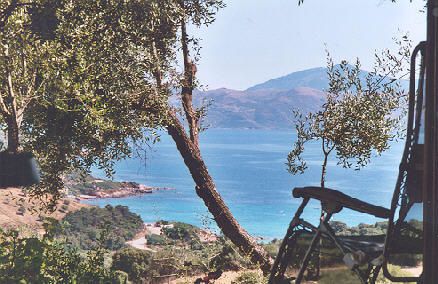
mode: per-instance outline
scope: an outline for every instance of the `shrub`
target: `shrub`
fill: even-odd
[[[153,234],[149,234],[151,235],[146,235],[147,244],[152,245],[165,245],[167,243],[167,239],[164,237],[159,235]]]
[[[112,274],[111,284],[128,284],[128,281],[129,277],[127,273],[123,271],[115,270]]]
[[[143,228],[143,222],[139,215],[133,213],[125,206],[117,206],[113,207],[108,205],[104,208],[93,207],[89,208],[83,208],[75,212],[69,212],[58,226],[56,231],[58,236],[65,236],[71,242],[75,244],[79,247],[86,250],[90,249],[98,245],[98,239],[104,237],[104,247],[108,249],[114,250],[122,248],[126,241],[130,239]]]
[[[266,244],[263,244],[264,249],[265,249],[270,256],[270,257],[274,258],[277,256],[279,249],[279,248],[281,244],[281,240],[273,239],[270,243]]]
[[[242,272],[232,284],[262,284],[267,283],[267,279],[260,273],[254,272]]]
[[[152,276],[151,266],[152,260],[152,255],[150,252],[136,249],[132,248],[125,248],[113,254],[112,261],[112,269],[114,270],[123,271],[127,274],[130,281],[139,282],[144,281]]]
[[[173,222],[173,227],[164,227],[163,229],[163,233],[169,238],[175,240],[179,240],[188,242],[192,240],[197,240],[199,239],[198,235],[199,229],[192,225],[180,222],[175,222],[174,224]]]
[[[253,268],[255,267],[248,258],[246,258],[240,254],[237,248],[228,240],[221,240],[218,244],[221,248],[219,253],[214,257],[212,258],[211,262],[211,266],[224,271],[231,270],[237,271],[243,268]]]
[[[119,281],[120,277],[115,277],[116,274],[104,266],[104,257],[105,251],[99,248],[88,252],[86,256],[81,255],[77,250],[66,243],[53,239],[51,232],[46,232],[43,238],[31,237],[21,237],[17,231],[9,231],[7,232],[0,230],[0,256],[0,277],[0,283],[106,283],[123,284],[127,282]]]

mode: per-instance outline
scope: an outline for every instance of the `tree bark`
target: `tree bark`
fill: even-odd
[[[183,19],[181,25],[181,42],[183,55],[184,67],[184,78],[182,86],[182,103],[186,116],[189,127],[190,136],[190,140],[199,148],[199,125],[198,127],[199,118],[197,117],[195,109],[192,101],[193,97],[194,79],[196,71],[196,65],[190,60],[188,42],[188,37],[186,29],[185,19]]]
[[[170,111],[170,117],[171,123],[167,128],[168,133],[173,139],[196,185],[196,193],[204,202],[217,224],[224,234],[228,238],[246,255],[250,257],[252,262],[258,263],[264,273],[269,273],[272,264],[272,260],[267,253],[237,222],[219,194],[216,189],[216,185],[211,177],[198,149],[195,145],[188,137],[183,126],[176,116],[174,112]]]
[[[8,142],[7,151],[13,153],[14,153],[18,152],[19,146],[19,127],[17,122],[15,118],[11,116],[10,115],[7,119],[7,124]]]
[[[324,158],[322,166],[321,177],[320,183],[321,189],[323,189],[325,188],[325,184],[326,170],[328,159],[328,154],[324,153]]]

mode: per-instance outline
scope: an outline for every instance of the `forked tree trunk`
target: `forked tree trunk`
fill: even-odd
[[[204,202],[209,211],[213,216],[216,223],[226,237],[228,237],[239,249],[243,254],[249,257],[253,263],[257,263],[265,274],[269,273],[272,264],[272,260],[267,253],[237,222],[217,191],[213,180],[201,156],[199,145],[199,131],[198,127],[199,120],[192,102],[192,97],[194,85],[193,83],[196,71],[196,65],[190,60],[188,42],[189,42],[186,29],[186,19],[182,19],[181,26],[181,41],[184,64],[184,76],[181,95],[183,108],[189,127],[189,136],[171,106],[168,111],[169,121],[167,127],[167,131],[174,141],[196,185],[196,193]],[[156,78],[157,88],[157,93],[161,92],[163,87],[161,81],[162,73],[159,65],[160,60],[156,51],[155,45],[152,46],[154,53],[156,66],[154,74]],[[184,10],[184,2],[181,2],[182,7]]]
[[[201,156],[199,150],[187,135],[183,126],[174,113],[170,111],[171,122],[166,129],[175,142],[178,149],[196,185],[196,191],[198,195],[204,202],[210,212],[213,216],[215,221],[224,234],[228,238],[246,255],[250,257],[252,262],[258,263],[263,272],[267,273],[270,271],[272,260],[266,252],[239,224],[235,219],[218,192],[215,185]]]

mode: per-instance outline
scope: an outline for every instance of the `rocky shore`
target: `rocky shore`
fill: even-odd
[[[154,187],[148,186],[134,182],[122,182],[100,179],[88,175],[84,178],[80,178],[76,176],[70,177],[65,181],[67,194],[79,200],[101,198],[121,198],[146,194],[151,194],[155,191],[162,190],[171,190],[174,188],[158,187]]]
[[[150,194],[155,191],[162,190],[172,190],[172,188],[168,188],[152,187],[140,184],[133,182],[121,182],[121,187],[117,189],[104,189],[97,186],[96,187],[95,191],[90,193],[90,195],[96,198],[121,198],[146,194]]]

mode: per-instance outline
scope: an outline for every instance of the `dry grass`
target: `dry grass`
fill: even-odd
[[[56,211],[50,214],[41,210],[34,211],[33,209],[41,208],[42,202],[35,199],[32,199],[25,195],[22,189],[15,188],[10,188],[6,189],[0,189],[0,228],[5,229],[11,228],[16,229],[20,229],[24,231],[28,231],[34,233],[41,233],[43,229],[43,217],[51,217],[60,220],[66,215],[66,213],[78,210],[83,207],[88,206],[80,203],[72,199],[63,199],[58,202],[58,207]]]

